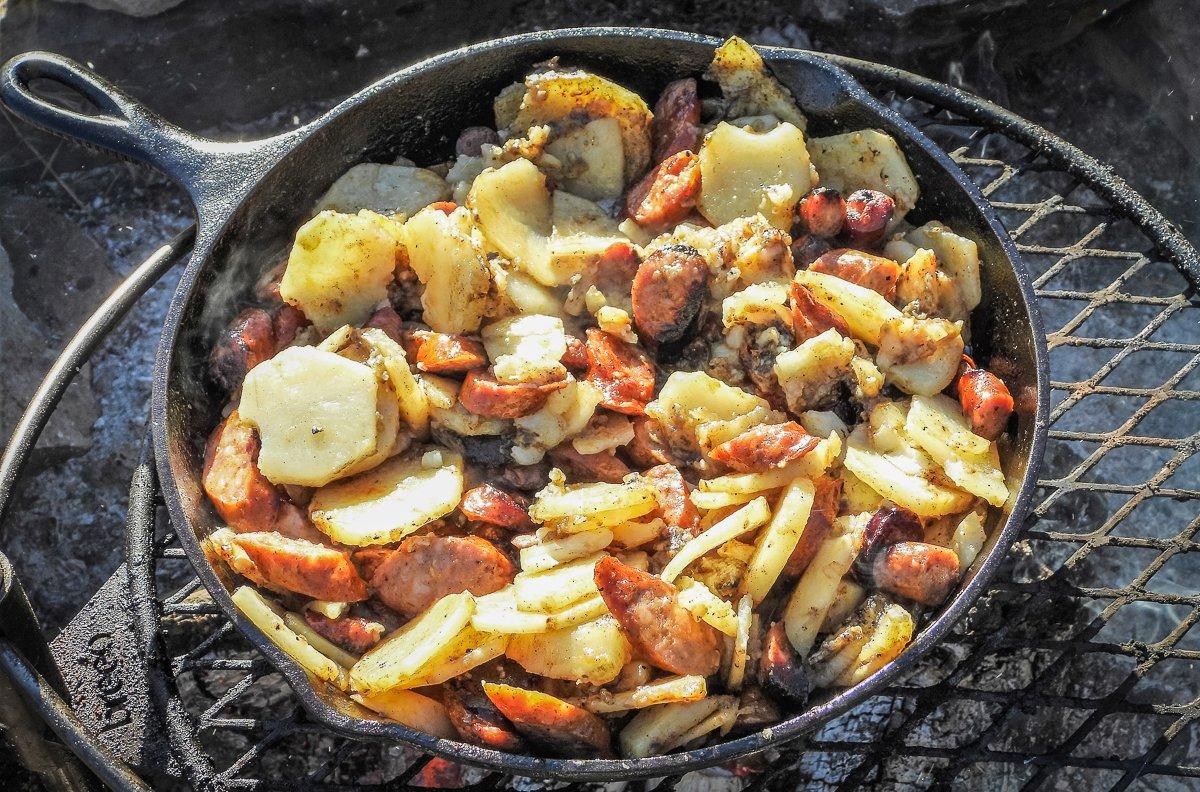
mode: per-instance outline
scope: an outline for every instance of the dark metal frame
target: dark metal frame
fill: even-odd
[[[1200,269],[1196,253],[1166,220],[1108,170],[1075,148],[1010,113],[954,89],[889,69],[846,59],[836,59],[861,78],[947,108],[1043,153],[1051,162],[1075,175],[1124,214],[1136,220],[1140,229],[1155,241],[1160,251],[1195,283]],[[153,564],[147,562],[145,509],[130,508],[130,555],[134,600],[138,613],[139,635],[151,674],[162,671],[152,666],[156,656],[153,636],[157,626],[157,601],[152,586]],[[57,365],[18,429],[0,465],[0,471],[13,471],[0,481],[0,511],[11,494],[12,483],[48,414],[84,354],[72,365]],[[150,278],[129,289],[129,282],[120,290],[129,298],[126,303],[110,301],[72,342],[64,358],[92,348],[135,298],[154,280]],[[88,760],[87,747],[96,743],[73,719],[65,705],[50,699],[59,721],[66,724],[60,734]],[[202,783],[207,774],[194,737],[184,725],[178,742],[172,734],[172,742],[177,748],[191,746],[193,758],[201,758],[189,776]],[[133,489],[131,505],[145,503],[145,489],[153,472],[146,466],[141,467]],[[89,764],[111,775],[111,764],[93,750]],[[138,272],[162,274],[170,264],[165,258],[148,269],[149,261]],[[171,706],[170,680],[165,680],[165,705]],[[115,780],[118,788],[137,788]],[[182,244],[173,251],[178,256]],[[176,717],[188,718],[177,711]]]

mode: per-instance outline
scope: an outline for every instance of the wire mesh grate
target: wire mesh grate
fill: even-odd
[[[745,790],[805,789],[1200,789],[1200,593],[1192,582],[1200,572],[1200,408],[1200,300],[1184,275],[1160,254],[1142,226],[1060,165],[1004,133],[881,83],[875,91],[951,154],[993,203],[1031,269],[1049,337],[1053,409],[1045,465],[1030,524],[993,584],[964,620],[906,679],[824,726],[801,745],[771,756],[764,771],[709,775],[703,786]],[[422,758],[409,749],[340,736],[309,722],[280,676],[242,640],[192,579],[186,561],[167,528],[160,527],[152,559],[162,601],[160,639],[172,702],[186,712],[190,728],[172,739],[190,785],[215,790],[389,788],[422,782]],[[471,770],[461,780],[472,789],[535,788],[534,782]],[[669,789],[692,784],[686,777],[664,781]]]

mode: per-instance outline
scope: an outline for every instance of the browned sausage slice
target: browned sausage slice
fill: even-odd
[[[479,690],[462,688],[447,685],[443,689],[445,706],[451,723],[465,741],[493,749],[507,751],[516,751],[525,749],[525,743],[492,701]]]
[[[598,562],[595,569],[595,581],[607,606],[632,642],[651,663],[672,673],[684,675],[695,674],[706,676],[716,672],[720,658],[720,639],[716,630],[698,619],[678,603],[676,589],[661,579],[623,564],[614,557],[608,556]]]
[[[281,350],[292,343],[300,329],[311,324],[300,310],[289,304],[285,303],[276,310],[273,318],[274,350]]]
[[[257,467],[260,443],[256,429],[250,424],[241,420],[237,411],[233,411],[213,432],[207,445],[202,476],[203,488],[219,514],[236,532],[270,531],[279,512],[280,500],[278,492]]]
[[[215,345],[209,358],[209,370],[213,379],[229,392],[239,387],[248,371],[275,354],[276,346],[272,316],[262,309],[253,308],[244,311],[236,317]]]
[[[605,408],[626,414],[637,415],[644,414],[645,407],[654,397],[655,376],[653,363],[640,347],[628,343],[606,332],[593,328],[587,330],[587,352],[589,364],[586,379],[599,388],[603,396],[601,404]]]
[[[833,238],[841,231],[845,213],[845,204],[839,192],[829,188],[818,187],[803,197],[797,205],[797,215],[804,228],[811,234],[824,238]]]
[[[900,272],[900,265],[892,260],[862,251],[842,248],[829,251],[818,258],[810,265],[810,270],[835,276],[877,292],[891,302],[895,297],[896,285]]]
[[[874,582],[882,590],[931,606],[941,604],[959,580],[959,559],[952,549],[922,542],[900,542],[886,548],[878,554],[873,565]]]
[[[810,434],[796,422],[789,421],[783,424],[756,426],[716,447],[711,453],[713,459],[736,470],[744,472],[760,472],[783,466],[806,455],[815,449],[821,439]]]
[[[531,414],[541,408],[551,393],[567,386],[566,380],[543,384],[525,383],[501,383],[492,374],[479,370],[473,370],[468,372],[459,393],[459,400],[467,410],[478,415],[491,418],[512,419]]]
[[[409,616],[416,616],[445,595],[468,591],[475,595],[483,595],[499,590],[512,581],[515,571],[512,562],[493,544],[477,536],[440,536],[426,534],[407,538],[375,570],[370,583],[380,599],[392,609]]]
[[[284,537],[303,540],[319,544],[332,545],[330,538],[315,527],[305,510],[293,503],[285,501],[280,503],[278,514],[270,529]]]
[[[790,287],[790,297],[793,334],[797,345],[833,328],[842,336],[849,337],[850,333],[848,325],[842,317],[832,309],[816,300],[808,286],[793,281]]]
[[[811,693],[812,685],[805,668],[804,663],[790,643],[782,622],[775,622],[767,632],[763,642],[759,671],[759,680],[764,689],[777,696],[789,699],[797,703],[803,703]]]
[[[690,498],[691,488],[673,464],[661,464],[645,471],[643,475],[654,487],[659,506],[659,512],[666,525],[666,534],[672,548],[676,551],[684,542],[700,533],[700,514]]]
[[[487,367],[488,361],[482,342],[461,335],[440,333],[427,331],[416,334],[419,341],[415,356],[416,367],[422,371],[439,374],[460,374],[471,370]]]
[[[367,598],[366,586],[347,553],[324,545],[284,537],[276,533],[255,532],[239,534],[230,538],[230,542],[245,552],[263,579],[270,585],[319,600],[338,602],[356,602]]]
[[[331,619],[321,614],[305,609],[304,617],[309,626],[320,635],[336,645],[356,655],[361,655],[378,643],[384,631],[383,625],[359,617],[344,615],[336,619]]]
[[[522,496],[515,495],[488,484],[483,484],[473,488],[465,493],[459,507],[466,517],[493,525],[514,529],[532,526],[528,513],[528,501]]]
[[[611,732],[602,719],[582,708],[547,694],[503,684],[484,682],[483,688],[486,695],[526,738],[555,755],[570,758],[612,757]]]
[[[1002,434],[1014,408],[1013,398],[1008,388],[1000,378],[986,369],[972,368],[959,375],[957,387],[960,403],[964,414],[970,423],[973,432],[990,440],[995,440]]]
[[[650,231],[661,231],[685,219],[696,205],[700,192],[700,170],[698,157],[690,151],[679,151],[660,163],[630,189],[626,196],[625,213],[639,225]]]
[[[688,77],[671,82],[664,89],[654,107],[651,128],[653,162],[660,162],[677,153],[686,150],[696,151],[699,145],[701,110],[696,79]]]
[[[886,194],[875,190],[861,189],[849,194],[845,200],[844,228],[851,244],[873,246],[881,240],[893,216],[895,207],[893,199]]]
[[[633,282],[632,295],[633,319],[640,335],[659,344],[670,343],[681,339],[693,323],[703,304],[708,288],[710,272],[707,262],[697,250],[687,245],[671,245],[654,251],[642,263]]]
[[[784,574],[790,577],[797,577],[804,572],[815,556],[820,546],[831,531],[839,509],[839,502],[843,480],[826,476],[814,479],[815,489],[813,504],[800,540],[794,549],[785,567]]]

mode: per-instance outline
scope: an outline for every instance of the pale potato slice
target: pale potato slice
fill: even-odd
[[[516,314],[537,314],[564,317],[564,301],[552,288],[546,287],[505,260],[498,258],[490,262],[499,302],[497,316]]]
[[[646,414],[657,422],[675,441],[692,444],[706,452],[758,423],[776,423],[784,420],[764,399],[727,384],[703,372],[673,372],[663,385],[656,398],[647,405]]]
[[[291,612],[285,612],[282,616],[283,622],[286,626],[310,644],[317,651],[335,662],[347,672],[356,663],[359,658],[329,641],[311,628],[301,616]]]
[[[759,133],[723,122],[705,137],[699,152],[701,187],[698,208],[702,215],[715,226],[761,212],[772,225],[783,230],[790,230],[793,207],[812,187],[809,158],[802,130],[790,123],[784,123],[765,133]]]
[[[958,556],[960,569],[967,570],[974,561],[986,542],[987,536],[985,521],[985,510],[977,509],[970,512],[961,519],[955,527],[951,537],[951,547]]]
[[[408,220],[404,225],[409,265],[425,287],[421,297],[424,321],[435,331],[446,333],[469,333],[477,331],[490,306],[491,274],[480,237],[468,211],[461,206],[449,214],[437,209],[424,209]]]
[[[832,605],[840,579],[848,572],[859,549],[861,530],[854,530],[844,534],[829,537],[822,543],[812,561],[802,574],[789,599],[783,615],[784,628],[790,642],[801,657],[808,657],[826,613]]]
[[[403,683],[406,688],[433,686],[462,675],[474,668],[502,656],[507,648],[508,636],[479,631],[469,624],[451,639],[451,648]]]
[[[941,472],[924,453],[915,449],[902,450],[882,453],[871,446],[865,428],[861,425],[849,436],[844,464],[845,468],[882,497],[911,510],[924,518],[934,518],[962,512],[971,506],[972,497],[969,493],[936,482],[930,478]]]
[[[910,642],[915,629],[915,623],[910,613],[898,604],[890,602],[875,622],[868,639],[859,652],[856,660],[836,679],[835,684],[848,686],[857,684],[876,672],[900,655]]]
[[[257,466],[272,483],[319,487],[342,475],[356,463],[375,452],[379,435],[379,386],[375,371],[371,367],[313,347],[290,347],[252,369],[243,382],[239,416],[257,428],[262,443]]]
[[[552,230],[551,198],[544,174],[530,161],[518,158],[497,169],[486,170],[476,178],[468,196],[468,205],[474,213],[486,240],[514,264],[541,284],[549,286],[559,285],[563,274],[551,270],[548,241]]]
[[[536,383],[555,382],[566,378],[566,369],[560,361],[568,348],[563,321],[557,317],[540,315],[526,315],[499,320],[486,325],[481,332],[482,341],[492,365],[492,370],[497,380],[508,383]]]
[[[660,518],[628,521],[612,527],[613,541],[627,548],[636,548],[651,542],[659,538],[665,524]]]
[[[727,734],[732,728],[738,716],[739,707],[737,699],[732,696],[721,696],[717,698],[719,702],[718,710],[664,746],[662,750],[668,752],[686,746],[696,744],[712,732],[717,732],[722,735]]]
[[[288,627],[273,605],[251,586],[241,586],[232,593],[233,602],[247,619],[257,627],[274,643],[314,678],[325,681],[343,689],[347,688],[347,679],[344,669],[333,660],[316,649],[303,637]]]
[[[736,691],[740,689],[745,676],[749,653],[749,642],[754,614],[752,613],[753,601],[748,593],[739,600],[737,611],[737,630],[734,637],[734,644],[728,672],[726,678],[726,688]]]
[[[511,130],[518,131],[539,125],[549,124],[561,129],[605,117],[615,118],[619,125],[623,149],[623,183],[628,184],[644,172],[649,165],[650,151],[649,127],[652,115],[644,100],[631,90],[603,77],[581,70],[566,71],[547,71],[530,74],[525,81],[525,93],[519,110],[511,125]]]
[[[564,609],[574,603],[599,593],[594,578],[594,566],[605,554],[598,553],[537,573],[522,573],[517,575],[512,584],[517,607],[522,611],[549,613]]]
[[[961,333],[961,324],[941,319],[901,316],[882,324],[876,363],[887,376],[888,381],[907,393],[931,396],[948,387],[957,373],[965,345]]]
[[[463,489],[463,461],[457,454],[441,450],[441,465],[427,466],[420,451],[392,459],[379,467],[348,480],[323,487],[315,492],[309,506],[309,514],[316,527],[339,543],[358,546],[396,542],[432,521],[452,511],[461,500]]]
[[[517,608],[514,586],[510,585],[499,591],[476,598],[476,610],[472,618],[472,626],[481,632],[505,634],[518,634],[539,633],[571,627],[594,620],[609,612],[599,593],[584,598],[561,609],[550,613],[526,611]]]
[[[541,461],[546,451],[582,432],[587,426],[604,396],[598,387],[589,382],[569,378],[567,387],[550,394],[542,408],[533,414],[514,419],[517,430],[512,454],[514,462],[521,465],[534,464]]]
[[[895,202],[896,219],[901,218],[916,206],[920,193],[918,183],[902,151],[892,137],[878,130],[867,129],[809,140],[809,151],[823,186],[835,189],[845,195],[860,189],[873,189],[889,195]]]
[[[689,565],[707,553],[728,541],[758,528],[767,522],[770,517],[770,511],[765,498],[759,497],[752,501],[707,530],[688,541],[660,572],[659,577],[666,582],[672,582]]]
[[[370,710],[411,728],[445,739],[460,739],[447,714],[444,705],[434,699],[410,690],[396,688],[375,693],[360,693],[355,695],[355,701]]]
[[[385,638],[362,657],[351,670],[350,677],[352,688],[359,693],[376,693],[399,687],[412,687],[409,683],[428,667],[450,658],[457,647],[454,639],[469,625],[474,609],[474,600],[468,591],[443,597],[424,612]]]
[[[820,628],[821,633],[832,633],[849,618],[866,598],[866,590],[850,577],[843,577],[838,583],[834,597],[830,607],[825,616]]]
[[[547,540],[531,546],[521,548],[519,552],[520,566],[523,572],[530,573],[541,572],[584,557],[590,556],[608,547],[613,541],[613,533],[606,529],[596,529]]]
[[[316,211],[330,210],[349,213],[365,209],[384,215],[399,215],[409,216],[432,203],[449,199],[452,190],[445,179],[430,170],[410,166],[373,163],[363,163],[352,167],[336,181],[317,202]]]
[[[428,395],[410,368],[403,348],[378,328],[368,328],[361,331],[362,336],[379,356],[388,378],[388,383],[397,401],[401,417],[416,437],[422,438],[427,434],[430,416]]]
[[[562,185],[573,193],[592,200],[620,197],[624,186],[624,150],[619,121],[613,117],[603,117],[591,121],[581,127],[564,132],[554,137],[546,146],[546,152],[556,158],[562,165]]]
[[[393,280],[402,227],[393,220],[364,209],[355,215],[323,210],[298,230],[279,289],[282,299],[298,307],[319,330],[327,332],[345,324],[360,325],[367,319],[376,304],[387,297],[387,286]]]
[[[852,340],[842,337],[836,329],[831,328],[778,355],[773,368],[791,411],[798,413],[821,401],[837,383],[851,375],[856,348]]]
[[[723,509],[730,506],[744,504],[759,496],[759,492],[725,492],[694,490],[689,496],[696,507],[707,511],[713,511]]]
[[[744,586],[755,604],[761,603],[777,580],[803,535],[812,508],[815,491],[813,483],[807,479],[797,479],[785,488],[777,504],[769,524],[758,536],[753,554],[748,563]]]
[[[906,233],[905,239],[918,247],[931,249],[936,256],[938,266],[949,276],[962,298],[965,310],[969,311],[978,306],[982,298],[978,245],[973,241],[955,233],[938,221],[931,221]]]
[[[852,334],[866,343],[878,346],[885,324],[890,321],[900,319],[903,315],[879,293],[829,274],[802,270],[795,274],[795,281],[809,288],[816,300],[828,307],[844,318]]]
[[[509,641],[506,655],[529,672],[550,678],[602,685],[613,681],[632,657],[632,647],[614,618],[608,615],[573,627],[537,634],[514,635]]]
[[[766,281],[749,285],[744,289],[728,296],[722,302],[722,317],[723,325],[728,328],[738,324],[769,326],[774,323],[781,322],[786,326],[791,326],[791,315],[789,304],[788,284],[784,283]]]
[[[694,675],[668,677],[630,689],[613,692],[602,690],[575,702],[589,711],[599,714],[619,713],[663,704],[699,701],[707,696],[706,680],[703,676]]]
[[[660,753],[718,710],[723,703],[724,697],[709,697],[693,702],[667,703],[642,710],[623,728],[618,737],[618,742],[621,755],[629,759],[643,758]]]
[[[999,456],[994,444],[972,432],[957,403],[941,393],[930,397],[914,395],[905,426],[905,433],[935,461],[940,465],[948,478],[961,488],[987,501],[994,506],[1002,506],[1008,499],[1009,491],[999,464]]]
[[[705,77],[716,81],[729,104],[725,114],[730,118],[766,115],[791,123],[803,131],[806,127],[806,120],[790,91],[771,75],[759,53],[745,40],[735,36],[726,40],[716,51]]]
[[[840,436],[835,432],[831,432],[830,436],[820,441],[813,451],[801,458],[784,466],[759,473],[744,473],[732,474],[701,480],[698,484],[699,491],[736,494],[749,493],[759,494],[785,486],[799,478],[812,478],[821,474],[839,459],[843,446]]]
[[[695,616],[726,635],[732,636],[736,635],[738,627],[737,615],[732,605],[715,594],[703,583],[687,577],[680,577],[676,583],[679,589],[678,598],[679,604]]]
[[[537,522],[552,523],[561,531],[569,533],[574,526],[586,523],[589,527],[618,525],[652,512],[658,505],[653,486],[642,477],[635,477],[625,482],[614,484],[600,482],[582,485],[560,490],[542,490],[530,508],[530,517]]]
[[[599,261],[611,245],[627,241],[625,236],[619,231],[616,223],[599,205],[588,199],[560,189],[555,191],[552,200],[552,232],[549,241],[550,266],[559,281],[565,285]]]

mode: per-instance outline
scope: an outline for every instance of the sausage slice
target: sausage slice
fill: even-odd
[[[959,375],[957,386],[962,411],[969,421],[973,432],[990,440],[996,440],[1003,432],[1014,409],[1014,400],[1008,388],[1000,378],[986,369],[970,368]]]
[[[512,562],[493,544],[477,536],[440,536],[425,534],[406,538],[375,570],[371,580],[372,587],[387,606],[407,616],[416,616],[445,595],[468,591],[475,595],[483,595],[497,591],[512,581],[515,571]]]
[[[465,741],[497,750],[510,751],[524,750],[525,742],[516,732],[513,726],[481,690],[464,688],[447,685],[443,687],[444,703],[451,723]]]
[[[699,146],[701,109],[696,78],[689,77],[671,82],[664,89],[654,106],[651,130],[653,162],[660,162],[677,153],[686,150],[696,151]]]
[[[810,270],[831,275],[875,291],[891,301],[895,298],[896,285],[901,269],[898,262],[862,251],[843,248],[838,248],[823,254],[810,265]]]
[[[489,484],[483,484],[473,488],[465,493],[460,504],[460,510],[467,518],[506,528],[517,529],[532,526],[528,513],[528,500],[522,496],[511,494]]]
[[[234,535],[229,542],[242,550],[251,561],[262,579],[269,585],[319,600],[338,602],[356,602],[367,598],[366,586],[347,553],[327,546],[297,539],[286,538],[276,533],[254,532]]]
[[[808,286],[792,281],[790,288],[790,295],[792,326],[795,342],[798,345],[830,329],[835,329],[841,336],[850,337],[850,330],[844,319],[832,309],[816,300]]]
[[[633,318],[639,334],[660,345],[681,340],[698,315],[708,291],[710,272],[706,259],[694,248],[679,244],[657,249],[642,262],[634,279],[632,291]]]
[[[717,446],[711,453],[712,458],[736,470],[744,472],[760,472],[783,466],[806,455],[815,449],[821,439],[810,434],[796,422],[789,421],[783,424],[757,426]]]
[[[613,411],[634,415],[644,414],[645,407],[654,398],[655,373],[653,361],[639,348],[601,330],[591,328],[586,331],[588,361],[587,380],[599,388],[603,397],[600,405]]]
[[[700,192],[700,170],[698,156],[690,151],[680,151],[665,159],[629,190],[626,196],[625,213],[639,225],[651,231],[661,231],[685,219],[696,205]]]
[[[482,370],[473,370],[468,372],[459,393],[459,400],[467,410],[478,415],[491,418],[512,419],[531,414],[541,408],[551,393],[567,386],[566,380],[543,384],[525,383],[501,383],[492,375]]]
[[[875,584],[882,590],[931,606],[941,604],[959,580],[959,562],[957,554],[949,548],[922,542],[899,542],[883,549],[876,557],[872,569]]]
[[[304,614],[305,620],[314,631],[336,645],[356,655],[361,655],[378,643],[384,632],[384,625],[360,617],[344,615],[336,619],[331,619],[319,613],[305,609]]]
[[[502,714],[509,719],[517,730],[532,742],[549,752],[565,758],[611,758],[613,754],[611,747],[611,732],[602,719],[587,710],[545,693],[492,682],[484,682],[482,686],[486,695]]]
[[[275,354],[276,344],[273,318],[263,309],[253,308],[240,313],[225,331],[212,350],[209,361],[209,371],[213,379],[227,391],[232,391],[239,387],[248,371]]]
[[[277,490],[259,470],[257,464],[261,444],[256,429],[249,422],[241,421],[236,409],[215,429],[207,444],[202,476],[203,488],[220,516],[235,532],[271,531],[280,509],[280,498]]]

